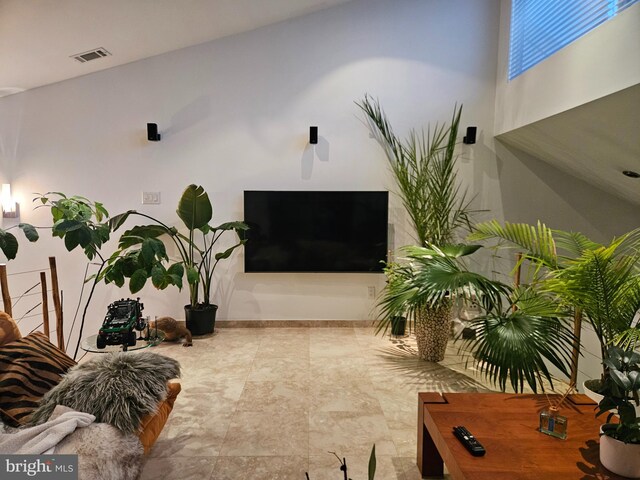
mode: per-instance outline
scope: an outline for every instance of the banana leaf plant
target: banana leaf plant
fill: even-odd
[[[210,297],[213,270],[219,261],[230,256],[234,249],[243,244],[244,240],[222,252],[214,253],[213,246],[225,231],[234,230],[237,234],[247,228],[242,222],[231,222],[215,227],[207,226],[213,212],[208,197],[202,188],[191,184],[185,191],[179,204],[178,213],[187,227],[191,226],[189,236],[144,213],[131,210],[111,217],[102,203],[92,201],[82,196],[68,196],[60,192],[50,192],[38,195],[33,201],[39,204],[37,208],[50,208],[53,222],[52,231],[53,236],[63,239],[66,249],[70,252],[80,247],[88,260],[98,266],[97,273],[86,278],[84,282],[93,282],[83,308],[74,358],[77,354],[89,306],[98,283],[102,281],[122,287],[127,281],[130,292],[135,293],[141,290],[149,278],[157,289],[175,286],[182,289],[185,271],[192,295],[192,300],[198,301],[197,293],[201,278],[206,287],[207,301]],[[149,225],[135,226],[123,233],[119,240],[118,249],[109,256],[102,254],[102,247],[119,228],[132,216],[145,218],[155,223]],[[177,248],[180,258],[172,262],[167,253],[163,238],[169,239]],[[196,245],[194,235],[196,228],[205,236],[203,247]],[[209,257],[203,262],[201,254]],[[82,302],[81,294],[78,311]]]
[[[607,358],[607,351],[613,344],[629,350],[640,344],[640,326],[637,319],[640,309],[640,229],[636,229],[612,240],[609,244],[600,244],[579,233],[551,229],[539,222],[537,226],[507,223],[503,225],[493,221],[476,225],[474,233],[469,238],[474,240],[498,239],[524,251],[523,260],[528,260],[534,267],[529,283],[550,295],[567,308],[579,311],[592,326],[599,341],[603,360]],[[607,374],[604,363],[603,378]]]
[[[122,286],[126,278],[130,278],[129,288],[133,293],[141,289],[149,277],[156,288],[163,289],[170,285],[182,286],[182,278],[185,271],[190,293],[190,303],[192,307],[211,304],[213,279],[214,272],[219,262],[230,257],[234,250],[246,243],[243,233],[249,228],[244,222],[236,221],[223,223],[217,226],[209,225],[213,215],[213,209],[207,193],[202,187],[192,184],[187,187],[180,198],[176,212],[181,220],[187,233],[182,233],[178,228],[169,226],[153,217],[134,211],[128,211],[111,220],[121,225],[131,215],[140,215],[154,222],[147,225],[136,226],[126,232],[121,236],[118,249],[108,261],[102,276],[106,282]],[[180,258],[167,268],[154,254],[162,254],[161,260],[166,260],[166,252],[162,239],[168,239],[175,247]],[[223,234],[234,231],[237,238],[236,243],[222,251],[218,251],[214,248]],[[136,270],[139,265],[138,260],[141,256],[150,259],[152,265],[147,269],[144,265]]]
[[[387,328],[392,317],[403,311],[415,316],[425,305],[433,306],[443,302],[450,302],[452,298],[478,299],[484,313],[473,320],[471,326],[476,332],[475,338],[465,341],[463,348],[469,352],[480,372],[504,391],[509,383],[516,392],[522,391],[526,382],[533,391],[544,387],[542,380],[546,379],[553,386],[553,380],[546,362],[550,363],[568,376],[574,337],[565,320],[567,315],[551,297],[533,289],[515,288],[468,270],[461,258],[478,250],[479,245],[452,245],[444,247],[406,247],[402,250],[406,257],[403,262],[391,265],[387,274],[389,281],[379,303],[382,319],[379,329]]]

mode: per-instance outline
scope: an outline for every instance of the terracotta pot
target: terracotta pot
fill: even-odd
[[[635,479],[640,478],[640,444],[627,444],[606,435],[600,435],[600,462],[605,468],[614,473],[621,476]]]

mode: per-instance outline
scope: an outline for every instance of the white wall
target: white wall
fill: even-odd
[[[611,19],[512,80],[508,81],[508,61],[511,0],[502,0],[496,100],[495,131],[498,135],[589,102],[640,83],[640,56],[637,51],[640,44],[640,5],[631,6]]]
[[[242,218],[242,191],[246,189],[331,189],[361,190],[393,188],[383,152],[369,135],[353,102],[368,92],[379,97],[399,133],[431,121],[448,120],[457,101],[464,104],[463,124],[479,125],[481,142],[491,142],[493,119],[499,1],[360,0],[275,25],[0,99],[1,125],[12,127],[0,132],[14,148],[2,152],[15,188],[28,204],[32,193],[53,190],[82,195],[104,202],[112,214],[133,207],[170,222],[177,221],[174,211],[181,190],[190,182],[201,183],[211,195],[217,222]],[[214,300],[220,304],[219,319],[369,319],[374,302],[366,296],[368,285],[384,286],[383,275],[291,274],[243,274],[241,253],[220,270],[221,283]],[[46,265],[46,256],[56,254],[60,266],[68,326],[75,306],[86,262],[80,252],[67,254],[60,241],[44,238],[36,245],[21,244],[21,254],[9,267],[15,271]],[[497,178],[484,179],[484,172],[496,166],[490,149],[474,151],[467,147],[462,165],[464,179],[476,192],[475,182],[492,185],[478,197],[483,206],[499,212]],[[141,294],[148,314],[181,316],[187,294],[145,287]],[[100,285],[91,312],[90,331],[95,331],[109,301],[128,295],[127,290]],[[24,208],[22,220],[44,225],[51,223],[44,212]],[[161,206],[140,206],[142,191],[162,191]],[[160,143],[146,142],[146,122],[157,122],[163,136]],[[320,143],[314,150],[307,146],[309,125],[319,125]],[[411,241],[404,227],[397,226],[396,246]],[[391,218],[402,221],[402,211],[394,201]],[[113,244],[103,249],[110,254]]]

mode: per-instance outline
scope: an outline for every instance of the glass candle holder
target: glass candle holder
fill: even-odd
[[[551,436],[562,439],[566,439],[568,422],[567,418],[559,414],[559,409],[553,406],[540,412],[540,424],[539,428],[540,432],[544,433]]]

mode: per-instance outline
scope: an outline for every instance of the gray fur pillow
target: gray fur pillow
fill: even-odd
[[[135,433],[139,431],[141,418],[146,414],[155,412],[160,402],[167,397],[167,381],[180,376],[180,366],[177,360],[151,352],[145,351],[140,353],[113,353],[105,354],[70,369],[57,386],[45,394],[31,418],[31,424],[36,425],[47,421],[56,405],[64,405],[75,410],[92,414],[96,417],[96,421],[110,424],[125,433]]]

